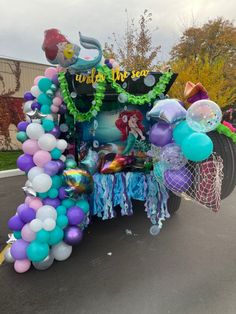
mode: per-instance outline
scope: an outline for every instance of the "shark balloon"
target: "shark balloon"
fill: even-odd
[[[86,49],[97,49],[98,53],[97,57],[91,60],[89,60],[79,57],[80,52],[81,48],[77,45],[72,43],[57,29],[50,29],[45,31],[44,40],[42,47],[43,50],[49,63],[59,65],[64,68],[68,68],[72,72],[85,72],[97,66],[100,62],[102,58],[102,49],[100,43],[96,39],[84,36],[79,32],[81,46]]]

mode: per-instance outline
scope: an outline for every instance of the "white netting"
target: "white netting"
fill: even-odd
[[[218,211],[220,207],[221,199],[221,189],[223,177],[223,161],[221,157],[213,153],[208,160],[198,163],[189,163],[183,168],[179,170],[173,171],[164,167],[160,171],[163,177],[164,183],[167,188],[179,196],[186,198],[184,199],[195,201],[200,204],[214,211]]]

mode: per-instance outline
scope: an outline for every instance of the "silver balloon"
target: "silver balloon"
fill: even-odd
[[[14,259],[11,254],[10,249],[9,247],[5,252],[4,254],[4,258],[5,262],[10,263],[14,263],[15,260]]]
[[[150,74],[144,78],[144,84],[149,87],[153,86],[156,82],[156,80],[154,76]]]
[[[45,270],[51,267],[54,261],[54,258],[52,254],[49,254],[43,261],[39,262],[34,262],[32,263],[35,268],[35,269],[40,270]]]

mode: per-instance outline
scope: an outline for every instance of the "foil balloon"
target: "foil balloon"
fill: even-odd
[[[134,161],[134,156],[126,156],[116,154],[114,158],[114,154],[108,154],[104,156],[100,172],[103,174],[115,173],[123,170],[128,166],[130,166]]]
[[[97,152],[93,151],[90,148],[87,155],[80,163],[80,164],[82,167],[86,167],[84,168],[93,175],[97,170],[98,164],[98,160],[99,158]]]
[[[5,252],[4,254],[4,258],[5,262],[9,263],[13,263],[15,261],[11,254],[10,249],[9,247]]]
[[[32,263],[35,268],[35,269],[40,270],[45,270],[51,267],[54,261],[54,258],[52,254],[49,254],[45,259],[40,262],[34,262]]]
[[[170,169],[174,169],[176,170],[180,169],[187,164],[187,160],[183,154],[180,146],[179,146],[174,143],[170,143],[162,148],[161,150],[160,157],[160,161],[166,164],[166,168]]]
[[[100,43],[96,39],[84,36],[80,32],[80,43],[83,48],[88,49],[94,49],[98,50],[98,56],[94,59],[90,60],[79,57],[79,55],[81,48],[77,45],[72,43],[57,29],[50,29],[45,31],[44,41],[42,47],[45,53],[47,60],[52,64],[57,64],[64,68],[69,68],[72,72],[87,71],[95,67],[100,63],[102,56],[102,49]]]
[[[157,101],[152,109],[147,113],[147,117],[158,120],[163,120],[168,123],[172,124],[181,120],[184,120],[186,116],[186,111],[183,107],[179,102],[178,100],[174,99],[163,99]]]
[[[67,186],[66,191],[71,197],[75,197],[82,194],[88,194],[92,192],[93,190],[93,179],[90,173],[85,170],[79,169],[68,169],[63,172],[64,179]]]
[[[64,242],[70,245],[75,245],[81,242],[83,236],[83,232],[82,231],[79,227],[75,226],[68,226],[64,231]]]
[[[222,112],[219,106],[214,102],[210,100],[206,99],[205,100],[201,100],[197,101],[191,105],[187,112],[186,118],[187,124],[188,122],[189,127],[198,132],[208,132],[214,130],[220,124],[222,117]]]

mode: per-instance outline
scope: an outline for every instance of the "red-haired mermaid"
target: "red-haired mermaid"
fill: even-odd
[[[131,111],[124,111],[120,113],[119,118],[115,121],[116,126],[120,131],[122,135],[121,140],[123,141],[127,140],[127,143],[122,155],[126,155],[130,153],[134,146],[137,138],[140,136],[141,140],[145,140],[145,138],[143,134],[144,128],[142,124],[143,117],[142,113],[138,110],[133,110]]]

